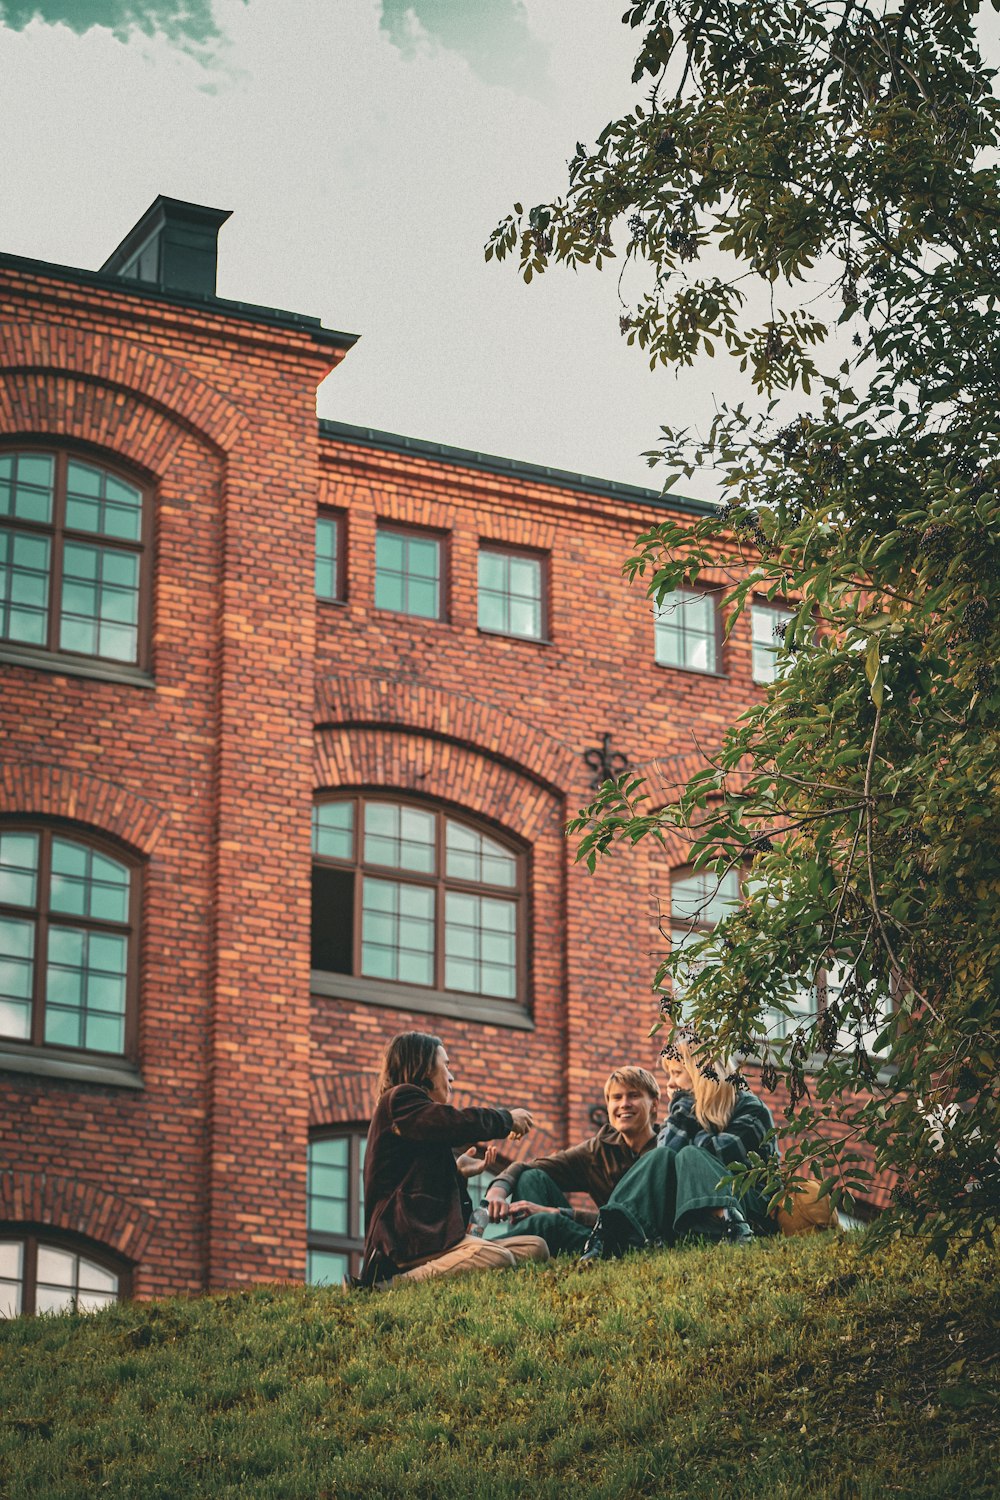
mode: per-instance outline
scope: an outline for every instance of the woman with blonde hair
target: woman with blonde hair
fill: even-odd
[[[378,1081],[376,1103],[368,1135],[364,1174],[366,1237],[361,1285],[372,1286],[395,1280],[421,1280],[435,1276],[514,1266],[525,1260],[547,1261],[549,1252],[543,1240],[528,1234],[508,1239],[501,1245],[466,1234],[472,1207],[462,1179],[482,1167],[466,1154],[457,1164],[454,1151],[482,1141],[524,1136],[534,1123],[531,1113],[523,1108],[456,1108],[451,1104],[453,1079],[446,1050],[438,1037],[417,1032],[397,1034],[387,1045]]]
[[[675,1153],[691,1145],[709,1153],[724,1169],[735,1163],[747,1163],[752,1155],[765,1162],[778,1161],[773,1118],[766,1104],[751,1092],[737,1069],[717,1058],[711,1058],[693,1031],[679,1027],[661,1051],[661,1063],[667,1076],[668,1116],[657,1141],[659,1146]],[[766,1199],[752,1189],[740,1198],[740,1207],[756,1234],[773,1234],[777,1227],[768,1213]]]

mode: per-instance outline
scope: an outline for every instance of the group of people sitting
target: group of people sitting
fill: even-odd
[[[453,1076],[444,1044],[435,1036],[414,1031],[395,1036],[386,1049],[377,1086],[378,1097],[369,1132],[364,1175],[367,1230],[361,1284],[369,1287],[549,1259],[551,1255],[575,1254],[581,1267],[651,1245],[673,1246],[689,1238],[742,1244],[777,1230],[764,1198],[750,1190],[738,1200],[723,1181],[732,1163],[777,1159],[771,1112],[738,1075],[707,1055],[692,1032],[678,1029],[659,1055],[666,1079],[666,1121],[660,1124],[661,1087],[651,1072],[638,1066],[614,1069],[604,1088],[609,1123],[580,1145],[526,1162],[513,1162],[493,1178],[485,1199],[489,1223],[507,1226],[506,1232],[490,1238],[468,1233],[472,1209],[465,1181],[497,1164],[500,1140],[523,1138],[535,1122],[525,1108],[456,1108],[452,1103]],[[566,1194],[588,1194],[595,1208],[572,1207]]]

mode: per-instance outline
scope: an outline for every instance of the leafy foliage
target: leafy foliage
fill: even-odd
[[[571,158],[567,196],[502,221],[488,243],[487,257],[517,256],[526,281],[553,263],[602,265],[627,227],[625,269],[642,287],[620,318],[623,334],[656,365],[684,367],[706,351],[735,357],[756,405],[722,407],[702,441],[666,427],[651,461],[666,461],[674,480],[713,464],[723,498],[718,513],[692,525],[666,521],[640,538],[624,570],[658,602],[681,585],[724,574],[727,629],[760,598],[789,604],[777,678],[674,805],[650,810],[636,779],[609,784],[571,826],[589,863],[619,841],[681,833],[702,871],[743,871],[745,902],[714,930],[669,955],[657,980],[674,979],[673,1013],[787,1082],[798,1108],[788,1171],[815,1162],[835,1194],[864,1188],[873,1167],[896,1174],[895,1207],[878,1232],[918,1228],[937,1252],[995,1232],[1000,1201],[998,1049],[1000,849],[998,746],[1000,739],[1000,319],[1000,107],[975,40],[976,5],[967,0],[905,0],[899,7],[851,0],[638,0],[623,17],[641,36],[634,78],[649,96]],[[804,992],[827,992],[813,1022],[795,1025]],[[791,1016],[791,1036],[775,1038],[767,1013]],[[698,276],[700,259],[723,269]]]
[[[847,1236],[765,1241],[737,1253],[722,1247],[653,1252],[580,1275],[570,1263],[405,1287],[372,1296],[346,1296],[337,1288],[263,1287],[211,1297],[114,1306],[100,1313],[0,1321],[0,1492],[8,1500],[299,1500],[505,1500],[674,1495],[709,1500],[732,1489],[762,1500],[857,1496],[992,1496],[996,1487],[998,1387],[991,1365],[1000,1300],[985,1254],[974,1255],[954,1274],[899,1244],[872,1260]]]

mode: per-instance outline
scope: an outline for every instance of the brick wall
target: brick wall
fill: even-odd
[[[649,914],[664,873],[642,846],[589,875],[574,863],[562,828],[592,793],[585,755],[604,739],[647,773],[655,796],[690,773],[752,696],[749,626],[744,621],[723,648],[721,675],[710,677],[656,666],[651,608],[619,573],[634,538],[659,512],[604,493],[319,434],[314,389],[338,357],[308,334],[0,265],[0,436],[70,444],[129,471],[155,492],[153,670],[146,686],[0,661],[4,735],[0,748],[0,815],[47,820],[102,836],[142,869],[140,1089],[0,1069],[0,1223],[31,1222],[106,1247],[133,1265],[138,1296],[302,1276],[305,1248],[305,1171],[308,1128],[363,1121],[381,1048],[398,1029],[435,1029],[445,1035],[463,1099],[532,1107],[540,1151],[588,1134],[611,1065],[655,1062],[650,981],[660,955]],[[360,787],[394,791],[460,810],[528,851],[530,1028],[435,1016],[390,1005],[309,995],[310,807],[315,794]],[[550,638],[545,644],[486,634],[477,629],[476,575],[480,540],[541,550],[548,557]],[[373,609],[376,521],[431,527],[448,537],[446,620],[427,621]],[[346,517],[347,601],[314,606],[313,531],[317,502]]]

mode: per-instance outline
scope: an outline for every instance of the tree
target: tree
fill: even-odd
[[[971,0],[834,0],[638,0],[623,18],[641,37],[633,81],[647,89],[644,101],[606,127],[593,150],[577,144],[564,197],[505,218],[488,241],[486,258],[516,256],[526,282],[553,264],[603,266],[625,239],[624,268],[641,286],[621,317],[623,334],[656,365],[687,366],[702,352],[734,355],[753,392],[751,403],[721,407],[701,441],[665,427],[650,459],[670,466],[667,485],[713,464],[722,496],[718,513],[691,525],[668,522],[640,537],[625,569],[658,602],[723,560],[729,628],[755,597],[791,602],[774,681],[672,806],[648,807],[637,777],[610,782],[570,826],[590,867],[611,846],[681,832],[703,871],[742,870],[744,899],[715,929],[666,956],[656,980],[674,982],[668,1009],[731,1053],[759,1061],[769,1082],[784,1074],[796,1108],[786,1176],[816,1162],[836,1198],[865,1187],[871,1165],[895,1173],[894,1205],[878,1233],[919,1230],[937,1252],[995,1233],[1000,1193],[997,1025],[1000,996],[1000,774],[998,768],[1000,625],[1000,325],[1000,108],[978,46]],[[814,989],[827,988],[827,1008],[781,1041],[768,1032],[768,1006],[794,1019]],[[800,293],[807,276],[825,279],[826,301]],[[698,276],[699,259],[718,251],[719,271]]]

